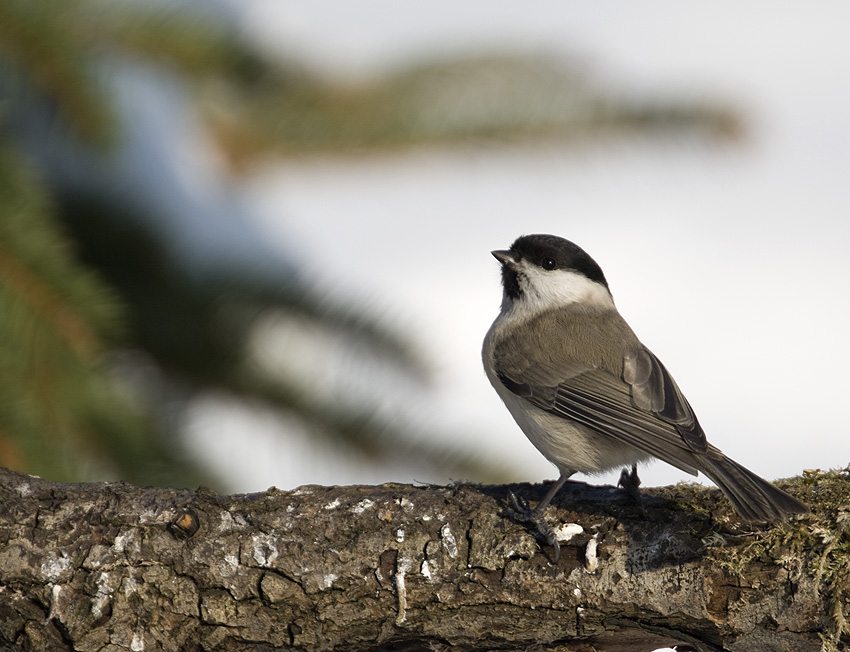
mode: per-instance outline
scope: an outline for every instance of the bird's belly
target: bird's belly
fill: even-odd
[[[597,432],[585,426],[554,415],[529,404],[526,400],[511,394],[502,397],[511,414],[530,441],[544,456],[564,473],[577,472],[591,474],[631,465],[651,458],[646,453],[606,435]]]

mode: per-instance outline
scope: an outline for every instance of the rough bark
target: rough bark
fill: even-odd
[[[846,619],[850,613],[850,476],[847,471],[807,474],[789,489],[814,508],[814,514],[769,530],[743,529],[717,491],[684,484],[645,492],[645,515],[616,489],[571,483],[547,513],[550,522],[580,523],[582,531],[562,544],[561,560],[505,514],[505,497],[510,489],[534,501],[542,496],[543,486],[488,487],[465,485],[443,487],[398,485],[325,487],[224,496],[208,492],[137,487],[124,484],[59,484],[0,469],[0,645],[1,649],[101,651],[199,650],[229,652],[249,650],[473,650],[644,651],[678,643],[701,651],[843,650],[850,641]]]

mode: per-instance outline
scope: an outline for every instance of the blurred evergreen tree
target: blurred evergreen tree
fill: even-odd
[[[356,446],[366,455],[385,455],[393,428],[374,407],[355,399],[312,399],[296,379],[286,380],[251,363],[250,338],[258,317],[273,309],[298,316],[354,342],[413,377],[421,377],[424,366],[402,339],[353,307],[337,305],[315,295],[291,268],[277,276],[226,264],[200,272],[188,268],[175,253],[151,205],[138,201],[106,174],[127,133],[103,73],[112,62],[132,62],[161,72],[176,82],[196,108],[234,175],[262,157],[295,153],[403,147],[421,143],[449,145],[478,138],[595,137],[613,131],[700,130],[712,137],[735,135],[738,121],[729,111],[698,105],[627,101],[600,96],[579,76],[540,58],[497,56],[427,62],[356,86],[334,83],[253,49],[222,17],[156,4],[83,0],[4,0],[0,5],[0,464],[57,479],[120,478],[139,483],[186,485],[216,481],[180,447],[177,421],[167,418],[171,404],[183,405],[197,390],[214,388],[294,414],[324,436]],[[494,479],[494,469],[459,446],[450,450],[408,441],[406,454],[437,461],[450,473]],[[144,398],[133,373],[148,368],[156,388]],[[65,163],[55,164],[55,149]]]

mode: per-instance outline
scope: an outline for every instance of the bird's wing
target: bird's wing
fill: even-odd
[[[691,407],[672,377],[664,366],[653,353],[641,346],[624,356],[623,381],[629,386],[632,402],[635,408],[652,414],[663,422],[674,426],[688,447],[695,452],[706,452],[708,445],[705,435]]]
[[[648,349],[639,344],[624,357],[622,375],[589,366],[579,369],[574,366],[555,383],[539,383],[526,374],[497,369],[498,378],[513,393],[524,398],[539,408],[556,415],[584,425],[594,430],[619,440],[695,475],[693,453],[716,452],[707,442],[703,431],[692,409],[665,367]]]

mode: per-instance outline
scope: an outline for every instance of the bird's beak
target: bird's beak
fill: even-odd
[[[516,260],[510,250],[495,250],[490,253],[502,264],[505,265],[511,265],[516,264]]]

